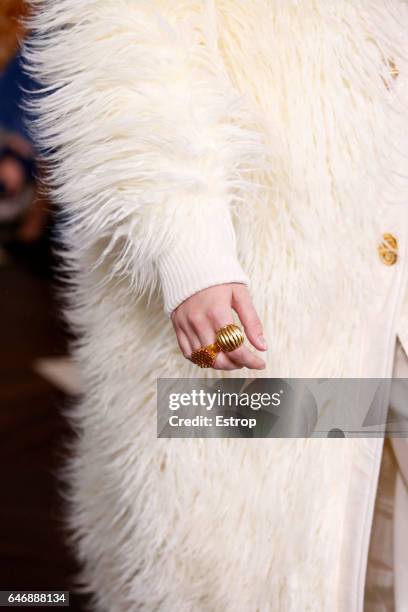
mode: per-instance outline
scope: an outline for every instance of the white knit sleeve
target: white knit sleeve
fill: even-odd
[[[174,11],[172,3],[139,0],[124,5],[113,0],[102,2],[57,2],[46,0],[34,18],[35,41],[26,50],[26,59],[45,92],[38,100],[36,125],[40,143],[51,158],[50,175],[54,198],[62,205],[71,220],[65,236],[72,258],[92,269],[101,268],[105,282],[121,278],[134,300],[146,291],[160,290],[167,313],[195,292],[215,284],[231,282],[249,282],[238,260],[231,214],[235,199],[245,199],[244,191],[250,183],[246,178],[254,166],[259,145],[257,133],[247,126],[248,115],[242,110],[242,96],[234,89],[222,66],[205,11],[185,3],[182,10]]]
[[[181,303],[196,292],[214,285],[226,283],[237,283],[250,284],[249,278],[242,268],[237,257],[234,231],[228,211],[223,211],[220,205],[222,214],[218,214],[213,220],[209,219],[205,225],[186,227],[186,231],[180,239],[159,258],[159,268],[165,311],[168,315]]]

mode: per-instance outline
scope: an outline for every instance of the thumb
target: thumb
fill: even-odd
[[[237,313],[244,327],[245,333],[250,342],[256,349],[264,351],[267,350],[267,344],[263,334],[263,326],[258,316],[247,288],[244,284],[236,287],[234,286],[231,306]]]

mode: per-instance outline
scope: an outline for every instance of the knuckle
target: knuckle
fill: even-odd
[[[231,359],[231,363],[232,363],[234,368],[242,367],[243,361],[242,359],[233,357]]]
[[[218,323],[224,320],[225,322],[227,309],[224,307],[217,305],[215,305],[210,307],[207,314],[208,314],[208,318],[213,322]]]
[[[238,298],[245,297],[250,294],[247,285],[239,283],[234,283],[233,288],[234,296]]]
[[[179,317],[178,318],[178,314],[177,310],[173,310],[170,316],[172,322],[174,326],[177,326],[177,322]]]
[[[246,347],[240,347],[229,353],[230,358],[235,362],[233,363],[238,363],[240,364],[246,361]]]
[[[187,316],[187,320],[189,324],[193,327],[200,327],[205,321],[205,317],[203,313],[199,311],[191,311]]]
[[[185,319],[182,313],[183,312],[176,312],[172,318],[173,325],[175,329],[177,334],[181,331],[182,331],[185,326]]]
[[[224,370],[228,370],[229,368],[228,360],[221,354],[222,355],[218,355],[215,361],[214,366],[215,369]]]
[[[225,365],[225,361],[226,361],[223,354],[222,353],[218,353],[215,360],[214,365],[218,366]]]

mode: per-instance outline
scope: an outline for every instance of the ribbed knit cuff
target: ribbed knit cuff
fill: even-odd
[[[204,242],[189,239],[181,241],[168,252],[162,255],[159,261],[159,272],[163,295],[165,312],[169,316],[174,309],[186,299],[200,290],[219,284],[230,283],[242,283],[249,286],[249,278],[243,270],[235,254],[235,246],[228,236],[222,241],[214,235],[209,235]]]

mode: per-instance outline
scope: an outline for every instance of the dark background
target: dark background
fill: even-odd
[[[33,364],[37,358],[63,355],[67,351],[64,327],[58,318],[58,306],[53,298],[51,278],[34,247],[30,252],[14,253],[8,264],[0,267],[0,285],[1,289],[0,312],[2,349],[0,355],[0,478],[1,492],[0,515],[0,590],[71,590],[76,563],[65,541],[64,524],[64,505],[59,471],[64,462],[66,443],[72,434],[61,410],[69,410],[69,397],[33,371]],[[83,611],[85,598],[71,593],[71,610]],[[39,259],[40,267],[32,266]]]
[[[73,553],[68,547],[64,524],[63,486],[59,476],[67,452],[66,447],[73,434],[64,415],[73,401],[62,390],[35,371],[36,359],[53,358],[67,354],[67,332],[59,316],[60,307],[56,300],[52,270],[55,263],[49,243],[55,229],[52,203],[36,192],[28,207],[11,222],[0,221],[0,443],[0,590],[71,590],[71,610],[80,612],[85,609],[86,598],[72,592],[73,580],[77,566]],[[4,146],[4,138],[15,140],[23,155],[35,159],[39,157],[35,147],[26,131],[20,106],[20,83],[26,85],[27,81],[17,61],[22,39],[28,35],[21,23],[21,16],[28,14],[23,0],[0,0],[0,129]],[[3,204],[4,186],[0,192],[0,209]],[[0,156],[0,182],[2,186],[2,164]]]

